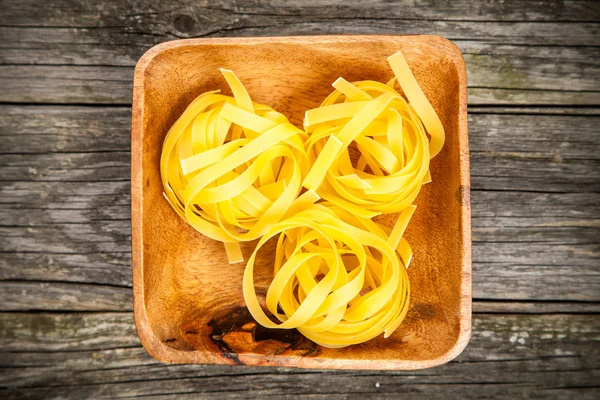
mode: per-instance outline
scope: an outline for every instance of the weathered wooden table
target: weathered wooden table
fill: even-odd
[[[164,1],[0,0],[0,397],[7,398],[203,397],[234,398],[261,397],[290,398],[470,398],[493,397],[599,398],[600,355],[600,3],[593,0],[520,2],[412,1],[405,5],[365,0],[314,0],[301,7],[274,0],[267,7],[255,1]],[[138,342],[133,322],[130,259],[130,109],[133,67],[143,52],[158,42],[187,37],[324,34],[329,33],[431,33],[449,37],[462,49],[468,67],[473,216],[473,338],[463,354],[445,366],[416,372],[319,371],[223,366],[163,365],[150,358]]]

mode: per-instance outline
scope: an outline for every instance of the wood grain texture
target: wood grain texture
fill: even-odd
[[[63,310],[67,309],[78,310],[104,311],[125,310],[130,310],[132,301],[132,290],[128,287],[124,287],[90,284],[75,284],[56,282],[39,282],[3,281],[0,286],[3,293],[2,298],[2,310],[16,310],[20,311],[27,310]]]
[[[36,0],[25,2],[7,1],[0,19],[0,35],[5,39],[0,45],[0,81],[5,89],[0,95],[0,101],[129,104],[131,100],[132,67],[146,49],[159,43],[179,38],[233,36],[274,36],[326,34],[390,34],[405,33],[442,35],[456,42],[467,62],[470,89],[469,104],[567,104],[600,105],[598,79],[598,40],[600,28],[593,18],[600,14],[599,7],[593,1],[543,2],[524,4],[516,1],[475,6],[464,0],[449,5],[442,2],[392,6],[386,2],[337,1],[324,3],[316,2],[300,7],[281,2],[212,3],[208,5],[191,1],[179,2],[175,5],[154,0],[119,2],[115,0],[92,4],[81,2],[75,7],[65,0],[48,4]]]
[[[469,80],[469,100],[471,105],[488,104],[541,104],[600,105],[600,86],[596,77],[600,71],[600,66],[595,62],[600,54],[598,47],[587,47],[521,46],[454,40],[463,53],[467,65]],[[108,65],[19,65],[0,65],[0,84],[4,89],[0,94],[0,101],[5,102],[111,104],[131,104],[133,67]],[[571,76],[568,81],[564,79],[565,75]]]
[[[102,152],[128,152],[130,148],[130,133],[131,113],[128,108],[118,107],[107,107],[43,106],[1,105],[0,110],[0,136],[3,140],[1,151],[2,155],[11,154],[81,153]]]
[[[453,2],[418,0],[408,6],[400,4],[395,7],[385,0],[329,0],[313,1],[300,6],[283,0],[256,1],[251,0],[240,3],[224,0],[213,1],[208,4],[191,0],[181,0],[177,6],[157,0],[133,1],[110,0],[99,3],[79,2],[75,8],[69,0],[59,0],[50,5],[38,0],[4,0],[3,23],[18,26],[57,26],[130,28],[152,26],[160,27],[163,33],[169,26],[149,22],[188,13],[195,13],[201,21],[214,23],[225,17],[243,27],[253,15],[259,17],[291,16],[329,20],[375,19],[387,17],[391,19],[402,20],[478,21],[583,22],[599,22],[600,10],[593,0],[540,1],[532,3],[510,0],[502,2],[474,3],[467,0],[458,0]],[[52,19],[43,18],[52,15]],[[181,27],[189,24],[177,24]]]
[[[0,106],[0,132],[10,154],[18,153],[26,157],[28,165],[17,181],[9,175],[0,187],[0,214],[3,227],[0,279],[8,280],[48,281],[131,286],[129,236],[130,200],[128,167],[129,149],[129,110],[114,107],[18,106]],[[473,160],[472,179],[479,184],[472,193],[473,210],[474,288],[473,294],[476,299],[514,300],[525,297],[531,300],[600,300],[596,277],[600,254],[596,239],[600,217],[598,186],[593,184],[584,185],[578,176],[569,177],[564,163],[556,163],[555,156],[593,161],[596,157],[594,149],[600,146],[597,129],[598,117],[572,114],[591,112],[586,109],[523,109],[483,108],[472,110],[469,116],[471,150],[490,155],[483,160],[491,160],[490,170],[518,155],[527,171],[555,167],[555,171],[512,190],[477,173],[485,165],[478,159]],[[108,155],[94,171],[73,168],[71,175],[75,182],[62,181],[52,174],[64,176],[64,171],[54,168],[59,162],[54,157],[69,157],[73,152],[79,155],[117,152],[120,173],[105,176],[102,167],[115,157]],[[513,183],[523,179],[523,170],[513,169],[504,179]],[[45,183],[38,181],[38,174],[30,173],[29,166],[39,171],[48,170]],[[33,293],[39,304],[47,304],[44,288]],[[65,309],[85,309],[87,302],[65,304]],[[582,176],[589,182],[595,182],[590,178],[597,169],[590,167]],[[113,304],[113,310],[131,310],[132,304]],[[580,193],[564,193],[564,185],[576,186]],[[4,300],[12,304],[19,304],[11,290]],[[539,266],[544,266],[544,280],[539,279]],[[529,256],[532,247],[537,251],[535,261]],[[111,181],[97,182],[95,176],[103,176]],[[47,157],[38,162],[39,152]],[[555,285],[560,278],[567,284]]]
[[[2,348],[0,367],[6,368],[0,378],[5,398],[52,398],[69,397],[70,391],[76,390],[80,397],[121,397],[172,396],[176,398],[249,397],[284,397],[292,394],[297,398],[396,398],[400,395],[409,398],[447,398],[449,389],[452,396],[463,398],[501,397],[511,395],[518,398],[527,397],[562,398],[568,397],[593,398],[600,372],[598,353],[600,322],[598,315],[503,315],[485,314],[475,315],[473,321],[473,337],[469,346],[458,359],[436,369],[421,371],[303,371],[281,368],[272,368],[188,365],[164,366],[151,359],[138,344],[131,313],[51,314],[0,314],[0,344]]]
[[[13,106],[0,106],[0,152],[5,166],[18,175],[4,174],[0,184],[0,305],[9,304],[12,312],[0,314],[0,398],[66,398],[131,396],[177,398],[423,398],[598,398],[598,342],[589,333],[598,331],[600,255],[597,224],[600,217],[597,171],[598,61],[600,6],[597,1],[516,1],[490,2],[419,0],[397,4],[371,0],[314,0],[299,6],[286,1],[210,1],[107,0],[96,2],[73,0],[0,0],[0,102],[17,103]],[[441,34],[455,41],[466,55],[469,78],[469,123],[473,165],[474,335],[467,350],[456,361],[432,370],[416,372],[315,372],[253,367],[159,365],[143,351],[133,328],[130,297],[129,210],[129,112],[133,67],[140,56],[153,45],[172,39],[205,36],[258,36],[342,33],[407,33]],[[100,181],[85,166],[85,153],[119,152],[119,156],[90,157]],[[120,313],[98,312],[95,302]],[[53,313],[20,312],[46,308]],[[24,103],[56,103],[38,107]],[[516,158],[519,168],[509,167]]]

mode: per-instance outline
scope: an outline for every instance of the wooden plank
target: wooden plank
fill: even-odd
[[[2,253],[0,257],[0,281],[8,280],[27,281],[92,283],[100,285],[127,286],[132,286],[131,261],[131,252],[108,252],[56,253],[45,250],[39,250],[35,252],[27,252],[19,251]],[[42,301],[46,296],[44,291],[36,291],[38,298],[32,301]],[[9,298],[10,301],[17,301]]]
[[[222,20],[213,12],[200,15],[185,15],[193,20],[213,18],[210,24],[195,24],[192,31],[182,33],[177,31],[175,22],[177,17],[162,13],[159,25],[138,28],[91,27],[87,28],[18,26],[0,26],[0,37],[5,38],[0,44],[0,64],[105,65],[132,66],[147,49],[161,42],[186,37],[211,37],[278,36],[328,34],[396,34],[403,33],[440,35],[455,41],[474,40],[492,43],[516,45],[585,46],[598,46],[600,29],[597,24],[582,22],[565,23],[545,21],[541,22],[524,22],[416,20],[412,19],[403,20],[387,18],[383,15],[370,19],[323,19],[316,17],[278,16],[280,17],[247,15],[242,23],[229,18]],[[33,24],[41,22],[33,20]]]
[[[598,279],[599,272],[600,246],[597,242],[598,210],[598,194],[554,194],[495,192],[473,192],[473,269],[474,297],[485,299],[562,300],[599,301],[600,287]],[[64,291],[88,294],[77,282],[102,283],[112,285],[130,285],[129,219],[113,221],[100,220],[78,223],[58,223],[29,227],[12,226],[0,228],[0,234],[4,240],[2,248],[5,254],[0,262],[0,279],[11,280],[71,281],[73,286],[60,286]],[[91,304],[84,298],[61,306],[54,303],[55,291],[46,285],[31,293],[27,302],[21,303],[19,290],[5,290],[0,293],[0,307],[14,307],[51,309],[86,310]],[[130,304],[123,305],[113,302],[111,289],[90,287],[89,293],[116,310],[129,309]],[[505,207],[517,198],[521,199],[522,206],[515,210]],[[21,214],[22,211],[8,211],[8,215]],[[122,293],[121,288],[115,288],[115,292]]]
[[[600,71],[598,62],[600,51],[597,47],[575,47],[521,46],[457,40],[467,63],[470,91],[469,104],[543,104],[600,105],[600,85],[596,77]],[[67,65],[0,65],[0,83],[4,89],[0,94],[0,102],[115,104],[131,104],[133,67],[127,66],[100,65],[96,66]]]
[[[68,314],[50,313],[0,313],[0,345],[1,351],[18,353],[25,352],[41,352],[45,353],[60,352],[93,351],[98,350],[129,347],[140,347],[133,322],[132,313],[117,313],[97,312],[95,313],[72,313]],[[4,363],[11,361],[2,357]]]
[[[539,1],[534,3],[511,0],[500,2],[471,2],[467,0],[458,0],[453,2],[421,0],[412,1],[410,6],[391,6],[387,1],[335,0],[310,1],[300,7],[283,0],[258,1],[251,0],[240,3],[223,0],[213,1],[209,5],[189,0],[181,0],[176,5],[158,0],[134,1],[106,0],[100,3],[80,1],[75,3],[68,0],[57,0],[51,5],[39,0],[4,1],[0,25],[31,26],[111,27],[118,29],[129,23],[136,27],[161,25],[159,21],[175,19],[180,15],[189,15],[208,22],[218,19],[224,19],[232,21],[254,17],[266,17],[293,16],[328,20],[375,19],[384,18],[404,20],[477,21],[501,21],[596,22],[600,19],[600,9],[594,0]],[[176,25],[181,28],[197,25],[180,20]]]
[[[563,300],[598,301],[600,292],[597,281],[600,250],[597,239],[600,210],[597,148],[600,143],[597,116],[543,115],[506,115],[507,109],[486,107],[487,114],[471,114],[469,118],[473,181],[474,297],[484,299]],[[3,239],[0,246],[0,279],[51,282],[95,283],[120,286],[131,286],[130,260],[129,129],[128,110],[119,108],[40,106],[0,106],[0,134],[8,145],[8,152],[0,155],[0,161],[4,166],[0,175],[5,181],[0,187],[0,234]],[[31,301],[49,305],[55,295],[49,290],[37,290]],[[66,309],[87,309],[87,302],[65,304]],[[103,292],[104,304],[111,304],[110,291]],[[18,298],[4,298],[9,303],[18,305]],[[81,288],[73,287],[68,290],[77,293]],[[112,121],[106,131],[104,121]],[[573,176],[572,171],[584,171]]]
[[[519,46],[487,43],[476,41],[457,41],[459,46],[468,65],[467,69],[469,76],[469,86],[475,88],[574,91],[600,91],[600,82],[592,75],[600,68],[600,64],[596,61],[600,51],[594,47],[532,46]]]
[[[7,183],[0,191],[0,204],[4,205],[0,211],[1,225],[27,227],[67,224],[101,223],[108,221],[126,221],[130,220],[129,187],[127,180],[115,182],[21,182]],[[586,242],[590,235],[584,231],[598,226],[599,204],[599,193],[548,193],[508,191],[484,191],[478,190],[472,192],[473,213],[473,225],[480,241],[493,240],[489,235],[503,234],[493,228],[522,229],[533,229],[532,234],[539,235],[545,232],[550,234],[547,241],[554,241],[551,230],[560,234],[561,229],[581,228],[578,235],[561,239],[563,243]],[[18,198],[27,198],[27,202],[19,203]]]
[[[539,244],[583,245],[597,243],[600,220],[600,210],[598,206],[600,195],[596,194],[564,194],[554,195],[543,193],[532,193],[528,194],[511,192],[476,192],[472,194],[473,208],[473,242],[490,243],[498,242],[517,243],[521,242]]]
[[[600,246],[596,244],[565,245],[553,243],[519,242],[473,242],[473,294],[474,298],[491,299],[548,300],[565,300],[598,301],[600,288],[598,267],[600,256]]]
[[[519,107],[520,106],[501,107],[503,106],[482,107],[474,106],[469,108],[469,114],[500,114],[523,115],[558,115],[581,116],[596,116],[600,115],[600,108],[594,107],[580,107],[576,108],[568,107],[543,107],[532,105]]]
[[[494,114],[486,116],[472,115],[469,120],[472,169],[472,188],[490,190],[542,191],[563,192],[600,192],[600,160],[595,149],[600,143],[600,136],[595,128],[600,117],[560,116],[511,116]],[[84,182],[91,181],[120,181],[129,179],[129,159],[128,148],[122,152],[95,152],[94,141],[86,143],[82,139],[80,149],[78,153],[0,154],[0,181],[37,181],[41,182],[58,181]],[[127,128],[123,127],[116,134],[125,136]],[[24,143],[12,147],[26,147]],[[5,132],[10,132],[8,125]],[[23,142],[28,139],[24,135]],[[68,130],[63,135],[68,136]]]
[[[421,399],[425,396],[430,399],[445,399],[456,396],[462,399],[500,398],[542,398],[552,400],[576,399],[583,400],[597,400],[597,387],[575,387],[543,389],[543,388],[511,386],[505,384],[491,385],[485,381],[486,390],[465,390],[465,385],[477,387],[477,383],[444,384],[440,389],[440,385],[415,383],[405,384],[398,389],[397,379],[385,381],[385,389],[380,389],[381,383],[373,378],[365,378],[355,381],[354,377],[340,380],[337,375],[326,378],[330,385],[343,386],[351,395],[338,389],[332,390],[325,384],[315,387],[313,382],[317,379],[300,379],[294,375],[290,376],[285,375],[285,380],[280,374],[265,379],[247,378],[249,380],[255,380],[253,385],[244,385],[245,388],[233,391],[209,390],[205,387],[222,387],[231,383],[217,377],[206,379],[183,380],[170,383],[169,387],[156,390],[161,399],[177,400],[198,399],[214,399],[215,395],[221,399],[248,399],[250,395],[262,398],[272,397],[286,400],[301,399],[337,399],[341,400],[352,399],[397,399],[400,395],[404,399]],[[36,388],[7,392],[7,399],[37,399],[41,398],[68,399],[73,390],[80,391],[78,387],[64,387],[50,390]],[[124,398],[154,399],[158,396],[144,390],[140,396],[135,394],[136,390],[126,390]],[[178,384],[191,385],[195,389],[186,389],[182,392],[175,389]],[[104,393],[103,389],[84,388],[83,393]],[[109,391],[113,396],[117,396],[114,391]],[[289,379],[293,379],[293,384],[289,384]],[[236,381],[242,380],[237,376]]]
[[[61,224],[41,225],[27,228],[23,227],[0,227],[0,236],[4,242],[2,246],[2,252],[29,252],[44,251],[54,253],[71,253],[78,254],[90,252],[113,252],[122,253],[130,250],[130,221],[126,220],[109,221],[111,220],[77,224]]]
[[[91,284],[49,282],[0,281],[2,305],[2,311],[53,310],[118,311],[129,311],[133,309],[132,291],[131,287],[122,287]]]
[[[474,191],[472,195],[473,206],[474,260],[474,297],[511,299],[514,293],[524,295],[531,299],[551,299],[598,300],[598,287],[590,277],[596,274],[600,249],[593,243],[597,228],[600,203],[600,193],[563,194],[557,193]],[[0,216],[12,227],[4,227],[11,235],[2,247],[7,251],[0,260],[0,279],[49,280],[131,285],[129,242],[129,182],[87,183],[56,183],[19,182],[6,185],[0,192],[0,198],[4,203]],[[540,280],[539,268],[544,268],[544,280]],[[18,203],[21,198],[31,199],[28,204]],[[559,280],[571,285],[556,285]],[[536,252],[535,260],[531,258],[532,250]],[[519,205],[507,208],[507,204]]]
[[[600,117],[596,116],[520,115],[479,114],[475,115],[471,114],[468,121],[469,129],[470,149],[472,153],[514,153],[530,154],[535,156],[552,157],[558,156],[562,159],[596,159],[598,154],[595,148],[600,145],[600,133],[597,128],[600,121]]]
[[[87,254],[57,255],[46,250],[35,254],[10,253],[0,265],[3,269],[0,284],[0,310],[26,310],[31,309],[76,311],[97,310],[131,310],[129,289],[123,289],[120,285],[129,286],[131,281],[128,252],[119,255],[109,253],[91,256]],[[598,302],[600,290],[598,267],[600,252],[598,245],[515,244],[511,243],[483,243],[473,242],[473,296],[477,299],[544,301],[579,301]],[[103,273],[108,276],[99,279],[96,285],[81,284],[75,280],[92,281]],[[61,303],[57,299],[63,291],[71,301]],[[115,266],[110,260],[120,257],[122,265]],[[46,270],[47,260],[51,260],[54,264]],[[515,311],[520,310],[517,304]],[[36,286],[41,280],[43,284]],[[122,303],[123,298],[128,302]]]
[[[595,150],[600,144],[600,135],[594,126],[600,119],[591,116],[515,115],[504,115],[500,114],[480,115],[469,116],[472,188],[491,190],[518,190],[573,192],[597,191],[600,189],[599,160]]]
[[[0,136],[3,140],[2,153],[37,153],[66,152],[71,153],[121,151],[128,151],[130,147],[130,130],[131,116],[129,108],[118,107],[60,106],[46,105],[42,106],[0,105]],[[600,108],[588,107],[579,108],[559,107],[474,107],[469,108],[469,126],[470,146],[472,151],[486,151],[501,145],[500,151],[510,151],[519,150],[517,146],[526,145],[528,152],[539,151],[546,155],[565,155],[561,152],[582,151],[587,155],[593,155],[593,147],[600,144],[599,133],[595,128],[600,120]],[[512,135],[506,140],[502,140],[505,135]],[[559,146],[552,146],[553,140]]]
[[[567,314],[571,313],[586,314],[600,314],[600,303],[596,302],[586,302],[550,301],[542,302],[520,301],[500,301],[473,299],[473,313],[477,314],[484,313],[498,313],[505,314],[509,313],[518,314]]]
[[[507,152],[497,153],[472,151],[471,156],[471,188],[475,190],[502,190],[525,191],[538,191],[564,193],[571,192],[597,192],[600,184],[600,159],[570,159],[557,155],[553,157],[543,156],[521,152]]]
[[[130,181],[102,182],[62,182],[58,181],[44,182],[25,182],[6,183],[0,190],[0,217],[4,221],[0,225],[19,226],[26,226],[30,227],[65,223],[82,224],[106,221],[129,221],[131,205],[130,200]],[[28,201],[18,201],[25,198]]]
[[[468,93],[468,101],[470,105],[492,105],[519,106],[523,107],[531,105],[536,106],[553,106],[557,105],[574,106],[598,106],[599,102],[598,92],[584,92],[565,90],[554,91],[550,90],[534,90],[526,89],[518,90],[498,88],[469,88]]]
[[[130,149],[130,135],[131,113],[130,109],[125,107],[29,106],[5,106],[0,106],[0,136],[3,142],[0,153],[33,153],[64,152],[89,152],[126,151]]]
[[[76,153],[20,154],[0,154],[0,181],[34,181],[45,182],[56,181],[65,182],[118,181],[129,180],[130,174],[130,155],[128,151],[120,152],[98,152]]]
[[[169,395],[196,397],[209,395],[233,399],[241,393],[252,393],[257,396],[334,397],[350,393],[383,397],[401,394],[410,398],[416,395],[441,399],[440,382],[456,397],[470,398],[511,393],[518,398],[526,396],[555,398],[582,395],[585,399],[591,389],[597,386],[600,369],[599,347],[600,317],[596,315],[513,315],[483,314],[474,316],[472,340],[463,354],[456,360],[442,367],[420,371],[337,371],[333,373],[318,371],[274,368],[190,365],[163,366],[152,359],[138,346],[131,313],[51,314],[2,314],[0,318],[0,343],[2,348],[0,385],[8,390],[4,392],[10,398],[44,395],[49,398],[94,397]],[[569,391],[571,387],[584,388],[578,392]]]
[[[80,4],[76,7],[62,0],[50,7],[38,0],[7,4],[0,20],[0,34],[5,39],[0,45],[0,71],[0,81],[5,88],[1,101],[130,104],[132,69],[115,67],[132,67],[145,50],[158,43],[178,38],[213,36],[248,36],[352,33],[418,33],[437,34],[454,39],[465,55],[469,71],[470,104],[600,104],[598,81],[598,41],[600,28],[593,17],[600,14],[600,8],[592,1],[556,3],[552,1],[525,5],[518,2],[507,2],[500,5],[474,5],[466,1],[438,4],[434,10],[428,2],[416,2],[410,7],[389,7],[386,3],[353,1],[334,5],[318,2],[298,8],[284,2],[267,5],[255,1],[233,6],[227,2],[204,7],[191,1],[178,2],[177,7],[152,0],[119,2],[115,0],[98,4]],[[567,84],[563,76],[570,76]]]
[[[129,105],[131,103],[133,67],[97,66],[16,66],[0,65],[0,85],[3,89],[0,93],[0,102],[15,103],[83,103],[87,104],[100,103]]]
[[[562,156],[558,148],[554,155],[521,151],[471,151],[472,173],[471,171],[472,188],[478,190],[504,190],[560,192],[595,192],[599,190],[600,182],[600,160],[583,154],[574,157]],[[97,153],[4,154],[0,154],[0,181],[7,182],[33,181],[38,182],[87,182],[96,181],[117,182],[129,179],[129,152],[101,152]],[[474,137],[470,142],[477,142]],[[589,153],[594,150],[590,146]]]

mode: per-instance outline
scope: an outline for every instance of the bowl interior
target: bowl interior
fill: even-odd
[[[461,183],[460,142],[460,93],[466,83],[461,81],[456,59],[457,50],[447,41],[436,41],[431,37],[397,36],[339,40],[332,39],[287,41],[283,38],[270,41],[201,42],[167,48],[156,54],[143,71],[143,98],[140,164],[132,168],[141,168],[141,233],[142,273],[143,299],[147,323],[156,339],[189,362],[210,362],[258,364],[298,365],[300,359],[313,359],[313,367],[326,360],[329,367],[357,360],[390,363],[434,360],[449,352],[457,343],[461,327],[461,305],[465,241],[462,217],[466,209]],[[393,76],[385,58],[402,49],[416,77],[441,119],[446,131],[446,141],[443,151],[432,161],[431,170],[433,182],[424,186],[417,200],[417,209],[406,234],[415,254],[409,270],[411,289],[410,310],[404,322],[390,338],[379,337],[363,344],[339,350],[321,348],[294,331],[269,330],[256,326],[245,308],[242,293],[243,264],[229,265],[221,244],[205,237],[182,221],[163,198],[159,167],[162,142],[169,128],[196,96],[208,90],[220,89],[227,94],[231,94],[219,71],[219,67],[232,68],[245,85],[254,101],[266,104],[285,114],[294,125],[301,126],[305,110],[318,106],[332,90],[331,83],[340,76],[352,81],[371,79],[385,82]],[[273,252],[268,249],[259,256],[255,278],[259,295],[264,295],[272,276],[271,263]],[[256,243],[245,243],[242,249],[247,260]],[[391,224],[396,216],[386,216],[383,220]]]

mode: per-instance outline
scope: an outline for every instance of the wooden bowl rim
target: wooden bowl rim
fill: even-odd
[[[159,361],[167,363],[206,363],[206,357],[202,357],[199,351],[180,351],[163,344],[155,335],[148,322],[144,299],[143,280],[143,243],[141,239],[143,220],[141,216],[143,192],[141,162],[142,156],[144,87],[144,72],[159,54],[176,48],[203,45],[249,45],[270,43],[301,44],[338,43],[396,41],[400,42],[403,38],[411,37],[425,43],[440,44],[453,51],[451,59],[457,69],[459,81],[458,139],[461,176],[461,221],[463,240],[462,255],[460,311],[459,326],[459,334],[454,345],[436,359],[412,360],[360,360],[362,369],[374,369],[414,370],[439,366],[457,357],[467,345],[472,334],[471,236],[470,166],[467,124],[467,84],[466,67],[463,56],[456,44],[446,38],[435,35],[400,35],[337,35],[215,38],[183,39],[165,42],[152,47],[139,59],[134,71],[131,140],[131,184],[132,218],[132,261],[134,316],[135,325],[141,344],[150,355]],[[356,369],[352,360],[334,360],[331,366],[326,361],[308,358],[302,358],[296,366],[300,368],[341,369]]]

